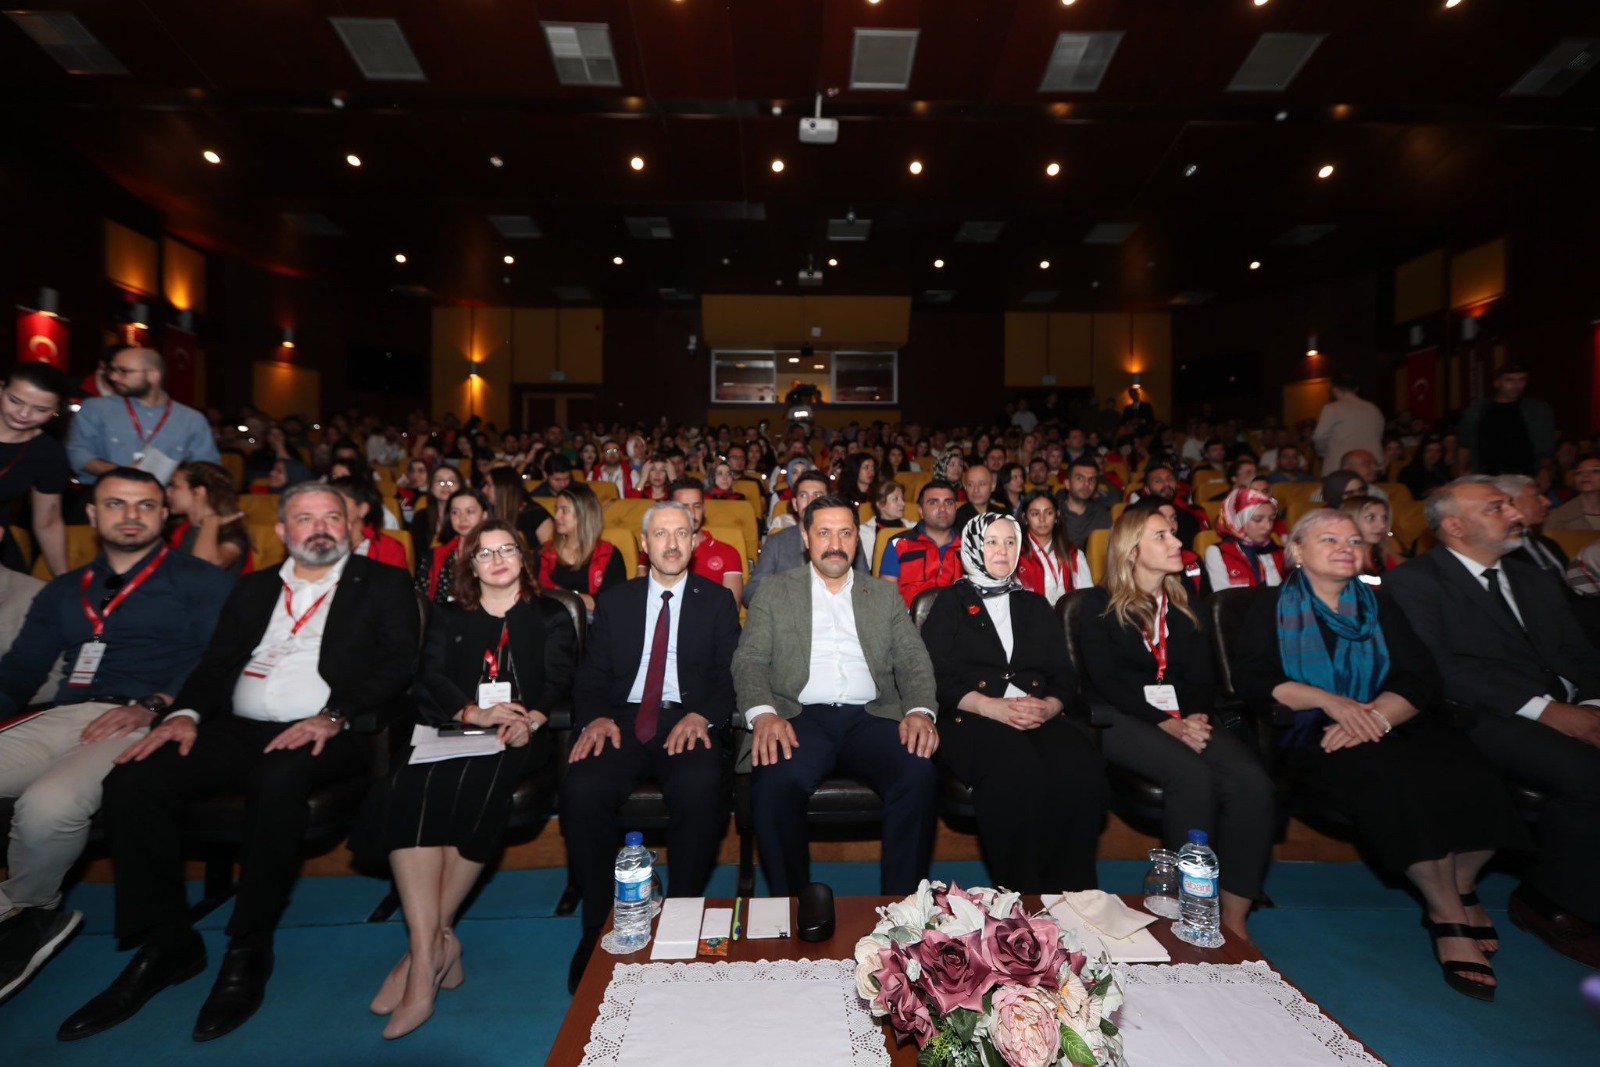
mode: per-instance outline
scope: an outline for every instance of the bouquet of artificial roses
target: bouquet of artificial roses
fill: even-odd
[[[900,1042],[913,1038],[919,1046],[918,1067],[1048,1067],[1066,1062],[1094,1067],[1123,1067],[1122,1040],[1111,1017],[1123,1002],[1122,975],[1106,956],[1092,961],[1080,950],[1075,932],[1063,930],[1048,916],[1030,916],[1021,908],[1019,894],[988,888],[963,889],[924,880],[914,895],[879,910],[880,923],[855,946],[857,987],[875,1017],[888,1017]]]

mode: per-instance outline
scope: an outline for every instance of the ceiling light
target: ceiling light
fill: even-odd
[[[825,365],[821,363],[813,364],[813,370],[821,370],[825,369]]]
[[[792,356],[788,358],[788,363],[793,364],[799,364],[799,356]]]
[[[623,265],[624,261],[623,257],[619,256],[615,256],[612,260],[613,264],[617,266]]]
[[[836,268],[838,265],[838,260],[835,258],[830,258],[827,262],[829,267]]]
[[[1268,2],[1268,0],[1253,0],[1254,6],[1260,7],[1265,6]]]
[[[1309,334],[1307,342],[1306,356],[1313,358],[1319,356],[1318,341],[1317,335]]]
[[[515,261],[514,256],[508,254],[502,257],[505,265],[514,265]]]
[[[403,253],[395,253],[394,259],[397,264],[404,264],[408,261],[408,257]]]
[[[1461,0],[1445,0],[1444,8],[1451,9],[1456,7],[1460,4]]]
[[[1318,170],[1317,175],[1319,179],[1326,179],[1332,176],[1335,167],[1331,164],[1325,164]]]
[[[1198,172],[1198,165],[1192,163],[1185,166],[1183,173],[1185,177],[1192,177]]]
[[[945,261],[942,259],[936,259],[932,262],[935,269],[942,269],[945,265]]]
[[[1050,261],[1046,260],[1041,260],[1038,267],[1042,270],[1047,270],[1051,267]]]
[[[1288,112],[1285,110],[1280,110],[1275,115],[1275,121],[1282,122],[1288,118]]]
[[[1257,260],[1252,260],[1249,264],[1249,270],[1254,271],[1260,269],[1261,265],[1261,262]]]
[[[222,162],[220,155],[213,150],[208,149],[202,153],[204,160],[209,163],[214,165]]]
[[[362,166],[362,161],[360,157],[352,153],[347,155],[345,158],[346,163],[351,167],[358,168]]]
[[[636,172],[644,170],[645,163],[642,157],[634,156],[629,160],[629,167]]]
[[[771,169],[774,173],[782,173],[785,167],[784,161],[781,159],[773,159],[770,165]]]
[[[1055,162],[1050,162],[1046,168],[1046,174],[1050,177],[1056,177],[1060,172],[1060,165]]]
[[[281,347],[288,349],[293,349],[296,347],[295,340],[295,333],[293,327],[284,327],[282,333]]]
[[[1075,2],[1075,0],[1061,0],[1063,6],[1072,6]]]
[[[493,167],[498,168],[503,167],[504,163],[503,159],[497,155],[491,155],[489,158],[489,162]]]
[[[923,166],[921,162],[917,160],[912,160],[909,165],[909,170],[912,175],[920,175],[923,170]]]

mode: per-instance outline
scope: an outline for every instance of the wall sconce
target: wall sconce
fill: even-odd
[[[132,306],[130,314],[129,325],[135,329],[149,331],[149,309],[147,305],[142,303],[137,303]]]
[[[59,317],[59,292],[53,288],[43,287],[39,292],[37,310],[41,313],[52,318]]]
[[[1318,341],[1316,334],[1308,335],[1306,354],[1307,358],[1315,358],[1319,356]]]
[[[176,321],[174,325],[181,331],[192,334],[194,331],[194,315],[192,310],[188,309],[183,309],[178,312]]]
[[[295,332],[293,327],[284,327],[282,331],[281,347],[287,349],[295,349],[296,345],[295,338]]]

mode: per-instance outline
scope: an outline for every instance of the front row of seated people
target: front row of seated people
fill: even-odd
[[[641,522],[648,574],[596,595],[593,628],[581,664],[567,612],[538,588],[536,556],[514,526],[489,519],[466,529],[448,554],[453,600],[433,606],[424,642],[408,576],[350,551],[353,509],[336,489],[305,483],[282,494],[278,530],[289,559],[239,579],[163,545],[164,494],[149,474],[121,468],[97,481],[91,515],[104,545],[95,560],[39,589],[0,671],[0,714],[21,712],[60,655],[65,673],[44,714],[0,733],[0,795],[16,798],[7,881],[0,885],[0,993],[9,993],[69,938],[79,916],[59,910],[62,881],[102,809],[116,869],[116,934],[139,948],[122,974],[60,1026],[61,1039],[89,1038],[130,1018],[154,995],[207,969],[205,947],[188,920],[181,873],[184,810],[203,797],[244,793],[240,882],[221,969],[193,1027],[197,1041],[226,1035],[258,1010],[273,969],[272,937],[297,874],[313,790],[366,774],[371,736],[385,726],[456,721],[493,728],[508,748],[500,755],[396,768],[374,784],[352,844],[359,854],[388,855],[408,927],[408,946],[371,1001],[390,1038],[413,1031],[465,974],[455,915],[496,847],[518,782],[556,759],[547,717],[571,692],[576,706],[560,814],[585,932],[570,977],[580,976],[609,906],[619,809],[637,782],[659,781],[670,809],[671,894],[703,894],[724,829],[731,756],[749,753],[755,831],[770,892],[790,895],[810,879],[806,799],[830,775],[858,777],[884,798],[881,891],[904,894],[930,871],[939,762],[972,788],[981,842],[996,882],[1027,892],[1092,888],[1110,764],[1154,780],[1166,790],[1162,842],[1176,848],[1191,827],[1212,831],[1222,860],[1224,920],[1241,936],[1266,872],[1274,827],[1272,786],[1260,753],[1218,719],[1210,643],[1189,595],[1192,567],[1162,501],[1127,508],[1112,527],[1106,581],[1074,604],[1089,693],[1083,694],[1050,602],[1016,579],[1026,530],[1003,513],[973,516],[954,545],[964,577],[932,602],[920,635],[895,587],[856,573],[856,511],[848,500],[797,484],[799,565],[765,574],[742,633],[727,589],[690,571],[696,527],[688,506],[668,500],[652,506]],[[1522,543],[1520,515],[1490,479],[1463,478],[1429,499],[1428,518],[1441,543],[1377,590],[1359,581],[1364,545],[1355,518],[1327,508],[1308,513],[1288,536],[1283,582],[1253,602],[1233,645],[1235,689],[1246,701],[1286,705],[1293,717],[1274,754],[1295,789],[1344,814],[1369,854],[1418,886],[1445,981],[1470,996],[1492,998],[1497,935],[1473,892],[1478,871],[1497,850],[1533,849],[1536,859],[1512,900],[1511,919],[1591,967],[1600,962],[1595,894],[1600,818],[1600,665],[1549,575],[1510,554]],[[1536,843],[1521,824],[1500,774],[1546,794]],[[1115,709],[1098,747],[1079,712],[1086,696]],[[749,735],[724,729],[741,712]]]

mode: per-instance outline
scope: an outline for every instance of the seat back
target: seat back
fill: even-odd
[[[759,544],[759,532],[755,514],[746,502],[706,499],[704,503],[705,515],[704,521],[707,526],[724,527],[737,527],[742,533],[746,550],[751,546]],[[744,555],[748,558],[747,550]]]
[[[1103,580],[1105,572],[1109,547],[1110,529],[1101,528],[1091,531],[1084,550],[1087,555],[1091,576],[1097,584]]]
[[[276,524],[278,517],[279,493],[246,493],[238,497],[239,510],[244,513],[245,523],[271,526]]]
[[[1552,530],[1545,531],[1545,535],[1555,541],[1570,558],[1575,558],[1591,543],[1600,537],[1600,531],[1592,530]]]
[[[612,526],[604,527],[601,531],[601,539],[613,545],[621,552],[627,577],[631,579],[636,576],[639,562],[640,550],[636,525],[628,529]]]
[[[409,530],[403,529],[382,531],[385,535],[399,542],[405,550],[406,566],[408,570],[415,571],[415,550]]]
[[[249,522],[246,527],[251,544],[253,565],[253,569],[258,571],[267,569],[281,564],[287,555],[285,546],[276,533],[275,526]]]
[[[941,588],[930,588],[918,593],[911,604],[910,613],[915,626],[920,632],[932,608],[940,593],[945,591]]]
[[[602,479],[596,480],[585,480],[585,484],[595,495],[602,507],[609,503],[615,502],[621,498],[617,486],[612,482]]]
[[[542,588],[539,594],[560,604],[567,612],[572,622],[576,637],[575,658],[581,660],[584,651],[586,638],[587,614],[583,601],[577,594],[564,588]]]
[[[1069,592],[1059,599],[1055,607],[1057,616],[1061,623],[1068,653],[1076,673],[1078,691],[1089,692],[1089,681],[1086,664],[1081,653],[1078,641],[1082,614],[1090,589],[1077,589]]]
[[[1258,598],[1269,594],[1266,587],[1235,587],[1215,591],[1204,603],[1211,640],[1219,691],[1223,696],[1235,696],[1236,692],[1232,675],[1232,661],[1236,640],[1248,611]]]
[[[101,548],[97,530],[92,526],[68,525],[65,527],[66,535],[67,565],[69,570],[77,569],[93,561]],[[56,576],[46,562],[44,557],[41,553],[36,560],[32,572],[34,576],[47,581]]]

